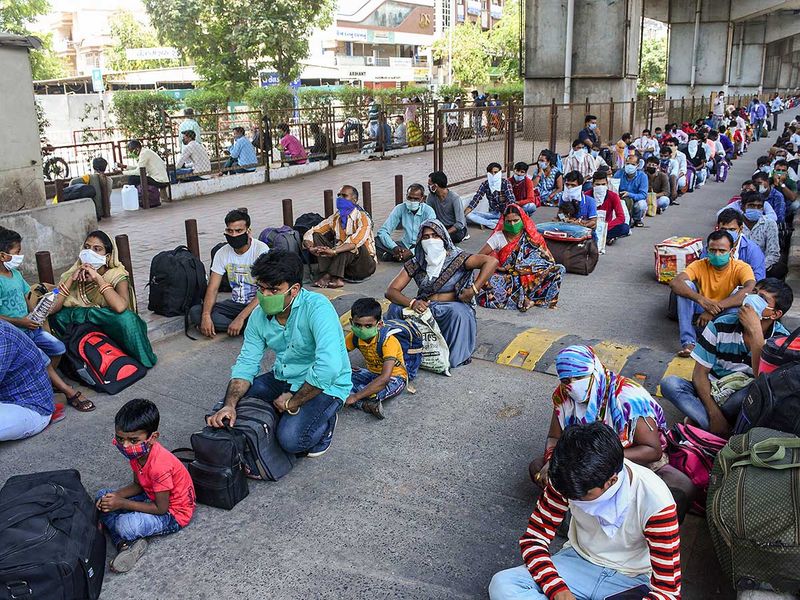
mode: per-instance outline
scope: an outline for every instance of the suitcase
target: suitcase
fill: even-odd
[[[545,239],[548,247],[556,263],[563,265],[569,273],[588,275],[594,270],[599,259],[599,251],[597,243],[593,238],[591,230],[583,226],[567,223],[548,222],[539,224],[538,228]]]
[[[703,241],[699,238],[675,236],[666,239],[660,243],[655,245],[654,253],[655,261],[655,274],[659,283],[669,283],[692,262],[699,258],[703,248]]]

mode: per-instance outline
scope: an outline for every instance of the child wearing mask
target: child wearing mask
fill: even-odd
[[[533,181],[527,174],[529,166],[527,163],[521,161],[514,164],[514,174],[507,180],[511,185],[516,201],[525,211],[529,215],[533,214],[541,204],[539,193],[534,188]]]
[[[100,520],[118,551],[110,565],[113,572],[123,573],[131,570],[147,549],[147,537],[175,533],[188,525],[192,518],[196,504],[194,486],[188,471],[181,461],[158,442],[159,411],[154,403],[145,399],[135,399],[126,403],[116,414],[114,445],[129,462],[133,473],[133,482],[115,491],[110,488],[101,489],[96,495],[96,506],[101,513]]]

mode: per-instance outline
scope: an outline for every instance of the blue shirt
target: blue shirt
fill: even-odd
[[[7,322],[0,320],[0,403],[11,403],[29,409],[43,416],[51,415],[54,410],[54,402],[53,389],[46,371],[50,360],[34,343],[26,334]]]
[[[401,242],[405,247],[410,249],[414,247],[418,236],[421,225],[424,221],[436,219],[436,214],[433,208],[428,205],[422,200],[419,210],[414,214],[403,204],[398,205],[393,208],[389,216],[377,233],[377,237],[380,241],[387,249],[392,250],[398,245],[392,238],[391,233],[401,224],[404,233]]]
[[[761,194],[765,202],[770,204],[774,209],[778,223],[781,223],[785,221],[785,199],[782,193],[773,186],[771,186],[769,194],[765,195]]]
[[[281,325],[276,318],[267,316],[259,307],[251,313],[245,332],[243,345],[238,358],[232,369],[231,378],[245,380],[251,383],[260,370],[261,361],[268,347],[276,354],[273,370],[274,377],[290,384],[292,392],[296,392],[304,383],[319,388],[325,393],[344,402],[352,388],[350,363],[339,318],[331,302],[323,295],[302,289],[293,301],[290,314],[285,326]]]
[[[766,277],[765,255],[760,247],[746,237],[740,235],[736,252],[736,258],[749,264],[753,271],[756,282]],[[707,258],[707,249],[704,247],[701,258]]]
[[[230,146],[229,151],[231,157],[237,160],[238,165],[245,168],[250,167],[255,167],[257,164],[256,150],[250,141],[244,135],[234,141],[234,143]]]
[[[646,200],[649,187],[649,181],[646,174],[639,169],[631,180],[628,177],[622,168],[615,173],[614,177],[620,179],[619,192],[620,196],[627,191],[630,198],[635,201]]]
[[[0,315],[12,318],[23,318],[29,314],[29,310],[25,298],[31,288],[16,269],[10,269],[11,276],[9,277],[0,274]]]

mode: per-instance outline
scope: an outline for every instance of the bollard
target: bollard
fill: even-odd
[[[293,215],[292,200],[288,198],[282,200],[283,220],[284,226],[292,227],[294,222]]]
[[[129,286],[135,290],[134,283],[134,278],[131,257],[129,240],[127,234],[121,234],[114,237],[120,261],[123,265],[128,273]]]
[[[57,178],[55,182],[55,195],[59,202],[63,201],[63,191],[65,187],[66,181],[65,179]]]
[[[140,179],[142,209],[150,209],[149,188],[147,180],[147,173],[145,167],[139,167]]]
[[[362,184],[362,205],[365,210],[371,217],[372,213],[371,182],[365,180]]]
[[[187,246],[191,253],[200,259],[200,252],[198,232],[197,223],[196,219],[185,219],[185,227]]]
[[[394,176],[394,182],[395,204],[398,205],[402,204],[404,200],[405,194],[403,179],[403,175],[399,174]]]
[[[39,251],[35,253],[38,276],[40,282],[55,285],[55,280],[50,253],[47,251]]]
[[[324,214],[326,218],[330,217],[334,211],[333,190],[329,189],[324,190]]]

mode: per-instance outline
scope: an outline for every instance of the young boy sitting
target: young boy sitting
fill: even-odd
[[[345,338],[347,351],[358,349],[364,357],[368,369],[352,366],[352,391],[346,400],[346,405],[361,409],[380,419],[384,418],[382,402],[398,395],[406,388],[408,377],[403,357],[403,352],[400,342],[392,335],[383,336],[378,332],[383,326],[381,305],[374,298],[360,298],[353,303],[351,310],[351,331]],[[382,338],[382,345],[379,350],[378,345]]]
[[[115,436],[113,443],[124,457],[129,460],[134,476],[132,483],[115,491],[109,488],[100,490],[96,495],[96,506],[102,513],[100,517],[118,551],[110,566],[113,571],[121,573],[130,571],[148,548],[145,537],[175,533],[190,523],[195,507],[195,493],[193,483],[185,466],[158,442],[159,411],[153,402],[145,399],[135,399],[126,403],[115,415]]]
[[[41,325],[26,318],[33,307],[29,305],[26,299],[31,289],[18,270],[22,264],[24,257],[22,253],[22,239],[19,233],[0,226],[0,318],[21,329],[50,360],[47,370],[51,383],[56,390],[64,394],[69,404],[78,410],[84,412],[94,410],[94,404],[64,381],[55,370],[61,358],[66,352],[65,345],[58,339],[43,329]],[[60,415],[63,415],[63,405],[56,405],[61,407]],[[57,415],[53,420],[59,420]]]

